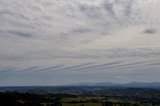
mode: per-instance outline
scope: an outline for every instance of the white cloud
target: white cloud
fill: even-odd
[[[71,75],[71,70],[77,70],[77,75],[87,69],[91,73],[98,69],[102,74],[107,73],[112,76],[122,76],[118,74],[125,65],[132,63],[137,66],[141,63],[151,61],[155,67],[154,70],[156,75],[159,68],[158,61],[160,53],[159,29],[160,21],[159,17],[160,15],[159,9],[160,5],[160,1],[156,0],[93,0],[71,0],[69,1],[63,0],[2,0],[0,2],[0,50],[0,71],[5,72],[5,70],[13,71],[18,70],[22,72],[29,70],[38,70],[47,69],[53,67],[61,66],[59,70],[65,70],[69,73],[65,76]],[[152,67],[145,65],[145,67],[140,66],[138,67],[124,68],[124,71],[135,73],[134,70],[138,70],[140,71]],[[103,66],[107,64],[107,67],[112,67],[108,69]],[[142,77],[142,81],[148,80]],[[3,76],[0,80],[5,80]],[[149,78],[154,81],[157,79]],[[114,65],[109,63],[117,63]],[[80,68],[84,70],[78,70]],[[62,72],[58,74],[64,73]]]

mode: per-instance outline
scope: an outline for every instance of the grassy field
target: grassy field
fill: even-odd
[[[105,97],[100,97],[96,96],[98,97],[84,97],[70,98],[64,98],[63,101],[64,102],[78,101],[77,102],[81,101],[94,100],[92,99],[97,100],[101,100]]]
[[[96,100],[100,100],[103,98],[101,97],[96,96],[98,97],[87,97],[79,96],[81,97],[73,98],[64,98],[63,101],[63,105],[61,106],[102,106],[102,103],[91,103],[91,100],[94,100],[92,99]],[[77,103],[72,103],[73,101]],[[84,102],[89,101],[86,103]],[[78,103],[79,102],[81,103]]]
[[[102,106],[102,104],[100,103],[75,103],[77,104],[69,103],[63,103],[62,106]]]

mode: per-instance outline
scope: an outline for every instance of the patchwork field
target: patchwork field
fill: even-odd
[[[76,104],[72,103],[63,103],[62,106],[102,106],[102,104],[100,103],[74,103]]]

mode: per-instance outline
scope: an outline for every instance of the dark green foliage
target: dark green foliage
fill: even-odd
[[[98,89],[93,87],[79,87],[81,88],[75,87],[73,87],[67,88],[64,89],[62,88],[59,89],[65,91],[65,89],[68,91],[67,94],[61,94],[63,93],[55,94],[50,93],[46,94],[39,94],[31,92],[29,93],[9,92],[0,92],[0,106],[69,106],[90,106],[90,104],[95,106],[99,105],[97,106],[160,106],[160,90],[156,89],[130,88],[122,88],[124,89],[117,88],[111,89],[113,88],[107,88],[103,87]]]
[[[62,100],[59,96],[51,98],[49,98],[45,95],[32,94],[26,93],[11,92],[8,92],[4,93],[0,93],[0,106],[43,106],[42,103],[46,103],[46,102],[50,103],[49,102],[53,104],[48,104],[48,106],[62,106],[61,100]]]

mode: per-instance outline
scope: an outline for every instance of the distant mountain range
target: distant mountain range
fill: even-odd
[[[95,86],[110,87],[124,87],[131,88],[129,87],[134,88],[160,88],[160,82],[145,83],[143,82],[133,82],[120,84],[120,83],[105,82],[95,83],[86,82],[84,83],[70,84],[66,86]]]
[[[128,89],[132,88],[137,89],[156,89],[160,91],[160,82],[147,83],[141,82],[134,82],[121,84],[119,83],[105,82],[95,83],[85,82],[87,83],[82,83],[72,84],[57,86],[6,86],[0,87],[0,92],[10,91],[12,92],[16,91],[18,92],[22,92],[39,93],[69,93],[77,92],[81,93],[85,91],[104,90],[102,89]]]

